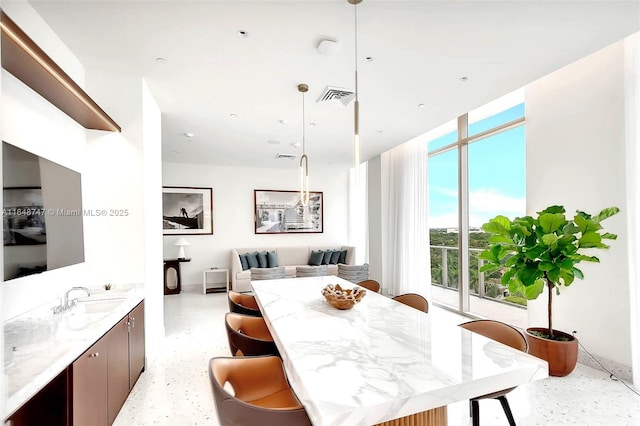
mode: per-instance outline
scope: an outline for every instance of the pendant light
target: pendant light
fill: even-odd
[[[300,159],[300,198],[302,206],[307,206],[309,202],[309,162],[307,154],[306,156],[305,135],[305,129],[306,125],[305,118],[305,108],[304,95],[308,90],[308,84],[298,84],[298,90],[302,95],[302,150],[303,154]]]
[[[363,1],[361,0],[347,0],[349,3],[354,5],[354,35],[355,57],[355,91],[354,114],[354,151],[355,173],[355,179],[358,183],[360,179],[360,146],[359,123],[359,112],[358,69],[358,28],[357,9],[357,5]]]

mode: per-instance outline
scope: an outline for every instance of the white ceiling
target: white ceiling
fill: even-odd
[[[311,87],[306,97],[306,122],[317,124],[306,128],[306,140],[311,170],[318,165],[350,166],[353,161],[353,103],[346,107],[337,101],[319,104],[316,100],[326,85],[354,89],[354,7],[345,0],[303,1],[77,1],[33,0],[29,1],[87,68],[138,74],[146,78],[162,112],[163,161],[268,167],[296,167],[297,161],[274,159],[277,153],[302,153],[290,144],[302,140],[302,98],[296,84],[305,82]],[[363,161],[519,87],[640,30],[640,2],[636,1],[404,1],[364,0],[358,7],[358,56],[362,153]],[[323,37],[340,42],[340,51],[333,56],[320,56],[315,47]],[[240,38],[238,30],[248,31],[249,37]],[[184,132],[196,134],[189,143]]]

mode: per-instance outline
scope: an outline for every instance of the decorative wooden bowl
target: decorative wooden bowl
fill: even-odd
[[[321,292],[330,305],[338,309],[343,310],[351,309],[356,304],[366,295],[366,290],[357,286],[353,289],[344,289],[338,284],[334,285],[329,283]]]

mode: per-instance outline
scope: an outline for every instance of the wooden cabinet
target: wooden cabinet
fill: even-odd
[[[106,386],[107,392],[107,417],[109,425],[113,423],[128,395],[130,390],[129,381],[129,315],[114,326],[105,337],[108,343],[107,370],[107,374],[108,378]],[[76,423],[74,417],[74,424],[81,425],[85,423]]]
[[[107,400],[108,366],[108,339],[102,338],[78,358],[72,365],[72,417],[74,425],[87,425],[98,426],[107,425]]]
[[[132,389],[140,375],[145,368],[145,338],[144,307],[144,303],[140,303],[137,307],[133,309],[129,315],[129,388]]]

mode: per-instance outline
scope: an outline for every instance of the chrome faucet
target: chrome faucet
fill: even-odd
[[[72,291],[77,290],[82,290],[86,292],[88,297],[89,295],[90,297],[90,292],[88,288],[79,286],[76,286],[66,291],[66,292],[64,296],[62,307],[61,305],[62,310],[67,310],[71,308],[76,305],[77,299],[73,299],[69,302],[69,295]]]

